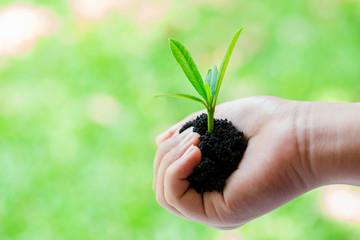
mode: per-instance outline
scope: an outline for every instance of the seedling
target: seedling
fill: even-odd
[[[236,33],[233,38],[225,55],[219,71],[219,73],[215,64],[212,69],[209,69],[204,82],[195,63],[187,49],[179,42],[173,39],[169,39],[170,48],[177,62],[178,62],[188,79],[200,96],[201,98],[194,96],[186,94],[166,94],[156,96],[167,96],[187,99],[193,101],[198,102],[204,105],[207,111],[208,132],[212,132],[214,128],[214,114],[218,96],[221,84],[224,77],[227,66],[231,56],[233,50],[238,38],[243,29],[244,28],[240,28]]]

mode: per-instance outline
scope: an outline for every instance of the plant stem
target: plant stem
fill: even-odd
[[[207,113],[208,127],[208,132],[212,133],[214,128],[214,109],[207,109]]]

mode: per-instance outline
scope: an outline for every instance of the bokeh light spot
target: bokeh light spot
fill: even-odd
[[[134,1],[132,0],[126,0],[122,1],[114,0],[104,0],[100,1],[96,0],[72,0],[71,2],[71,6],[76,16],[77,17],[84,20],[97,21],[98,21],[104,18],[107,14],[113,10],[118,10],[122,11],[127,9],[132,5]]]
[[[142,2],[140,5],[140,7],[137,16],[137,22],[140,23],[145,23],[149,21],[152,21],[160,19],[163,15],[166,10],[166,6],[151,4],[147,2]]]
[[[0,56],[13,56],[24,52],[32,48],[38,38],[45,36],[53,32],[57,28],[57,24],[53,15],[50,11],[43,8],[33,7],[32,5],[15,3],[0,10]]]
[[[309,22],[304,18],[294,15],[290,15],[283,20],[279,26],[278,29],[277,33],[279,40],[293,46],[299,46],[308,44],[310,36],[311,36],[310,31],[311,33],[311,26]]]
[[[323,209],[326,214],[333,218],[340,220],[347,221],[355,223],[360,223],[360,191],[352,187],[344,185],[337,185],[335,186],[329,186],[324,188],[322,192],[322,199]]]
[[[97,94],[90,99],[88,106],[88,116],[91,121],[101,125],[109,125],[115,122],[117,119],[119,115],[120,111],[120,105],[118,101],[113,97],[109,95],[103,94]]]

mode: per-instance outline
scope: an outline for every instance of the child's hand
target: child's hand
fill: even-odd
[[[199,113],[193,114],[185,120],[175,125],[156,139],[159,146],[154,163],[154,182],[153,187],[158,203],[171,212],[181,217],[204,224],[217,229],[233,229],[280,206],[298,196],[316,187],[334,181],[354,180],[356,173],[351,179],[349,173],[341,175],[343,169],[348,169],[344,161],[341,168],[334,169],[338,173],[329,178],[329,172],[334,171],[324,159],[333,157],[332,164],[341,159],[340,155],[331,150],[335,146],[342,146],[341,139],[332,139],[332,133],[336,127],[336,123],[326,122],[322,124],[319,131],[313,124],[321,124],[321,118],[330,113],[325,109],[333,105],[326,103],[315,103],[290,101],[272,97],[254,97],[225,103],[218,106],[215,114],[215,118],[226,118],[231,121],[236,128],[244,133],[249,142],[247,149],[238,168],[228,179],[223,192],[207,192],[199,195],[194,189],[189,189],[189,183],[186,179],[192,172],[194,167],[201,162],[201,151],[196,147],[199,135],[189,129],[180,134],[178,132],[182,125],[187,121],[195,118]],[[324,125],[328,130],[320,131]],[[360,170],[360,160],[356,166]]]

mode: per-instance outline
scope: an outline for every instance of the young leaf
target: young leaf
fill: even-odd
[[[209,69],[207,75],[205,79],[205,83],[206,81],[209,85],[209,87],[211,83],[212,69]]]
[[[219,92],[222,81],[223,78],[229,61],[233,50],[239,36],[243,29],[244,28],[240,28],[235,34],[231,42],[223,60],[222,64],[220,68],[220,74],[217,81],[216,85],[216,89],[215,94],[213,101],[213,106],[215,106]]]
[[[218,73],[216,65],[214,65],[211,71],[211,80],[209,85],[210,85],[212,96],[214,97],[216,89],[216,85],[218,78]]]
[[[198,102],[202,104],[207,108],[209,107],[207,105],[204,101],[197,97],[191,95],[185,94],[161,94],[163,95],[158,95],[154,97],[165,97],[163,96],[171,97],[187,99],[193,101]]]
[[[195,63],[187,49],[179,42],[173,39],[169,39],[169,42],[171,50],[177,62],[179,63],[185,74],[193,86],[200,95],[201,96],[205,99],[206,99],[206,92],[203,80],[202,79],[198,69]]]
[[[211,84],[212,70],[213,69],[209,69],[207,75],[205,79],[205,88],[207,96],[207,101],[210,106],[212,103],[213,96],[210,85]],[[208,89],[206,87],[206,85],[207,83],[210,89],[210,96],[209,98]]]
[[[205,88],[207,96],[208,101],[208,105],[211,106],[212,104],[212,95],[210,87],[208,83],[209,82],[205,82]]]

